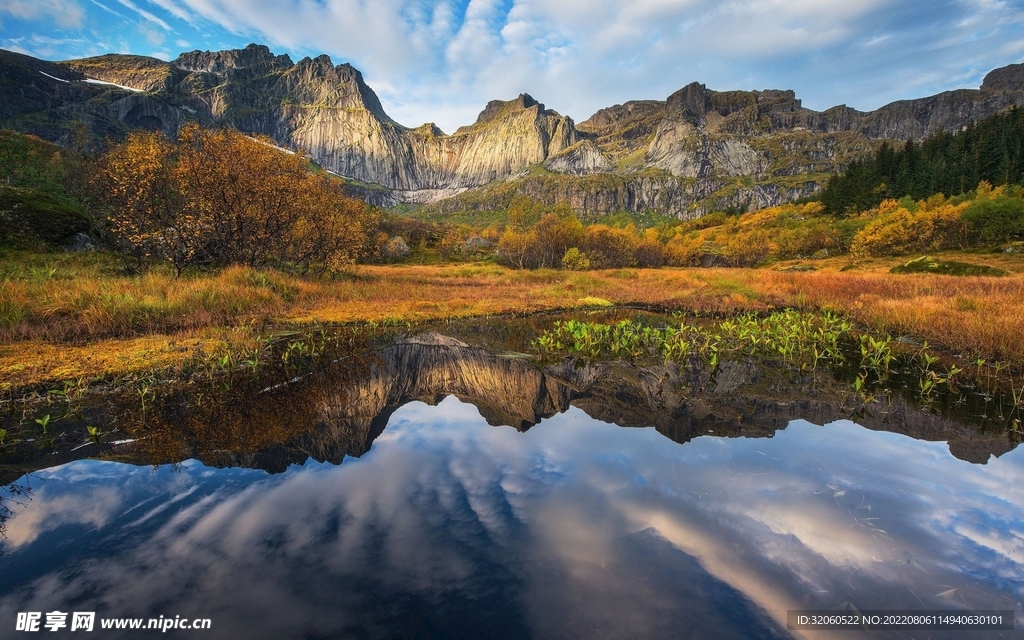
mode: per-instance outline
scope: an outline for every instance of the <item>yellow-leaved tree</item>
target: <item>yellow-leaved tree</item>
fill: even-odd
[[[102,158],[96,182],[107,211],[106,231],[131,268],[138,269],[152,259],[171,262],[179,274],[190,266],[240,264],[258,267],[270,265],[301,274],[334,272],[355,261],[366,247],[369,235],[376,228],[377,218],[363,202],[345,196],[341,184],[325,175],[311,172],[309,158],[277,149],[269,139],[252,138],[230,129],[208,130],[191,123],[182,128],[175,145],[156,133],[132,133],[124,143],[113,146]]]
[[[175,240],[167,238],[169,234],[174,235],[177,214],[182,205],[171,176],[171,162],[175,147],[161,135],[150,132],[132,132],[123,143],[113,146],[100,160],[93,185],[100,201],[106,205],[105,232],[124,261],[126,269],[137,272],[151,259],[169,259],[175,251]]]

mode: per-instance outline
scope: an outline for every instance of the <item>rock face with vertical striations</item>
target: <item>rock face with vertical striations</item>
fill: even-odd
[[[348,64],[335,65],[326,54],[293,62],[288,55],[274,55],[267,46],[253,44],[239,50],[185,53],[170,63],[146,57],[113,54],[56,64],[0,50],[0,125],[66,144],[87,134],[95,143],[133,128],[160,129],[172,135],[186,120],[268,136],[282,147],[305,150],[321,166],[353,181],[358,195],[378,204],[416,203],[435,211],[504,209],[515,195],[525,195],[550,205],[563,200],[587,214],[652,211],[681,218],[697,217],[713,209],[756,209],[812,194],[834,173],[873,152],[883,140],[898,141],[957,130],[974,121],[1024,101],[1024,65],[1011,65],[988,73],[980,89],[950,91],[920,99],[895,102],[867,113],[842,105],[820,112],[804,108],[792,90],[716,91],[694,81],[663,100],[632,101],[600,110],[579,125],[524,94],[510,101],[489,101],[475,122],[447,135],[430,122],[412,129],[392,120],[359,71]]]
[[[511,101],[491,101],[475,123],[447,136],[431,123],[410,130],[388,117],[375,93],[366,84],[360,72],[347,63],[335,66],[327,55],[293,62],[287,55],[275,55],[264,45],[251,45],[241,50],[185,53],[171,63],[115,55],[70,62],[67,66],[91,77],[156,93],[206,125],[229,125],[247,133],[268,135],[284,147],[306,150],[320,165],[342,176],[382,185],[415,200],[418,192],[454,192],[500,179],[539,163],[578,141],[572,120],[549,110],[526,93]],[[164,128],[172,131],[178,123],[171,117]]]

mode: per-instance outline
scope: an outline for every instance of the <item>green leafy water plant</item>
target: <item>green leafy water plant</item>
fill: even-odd
[[[46,414],[41,418],[37,418],[33,421],[41,426],[42,432],[44,436],[48,435],[48,428],[51,421],[51,414]]]
[[[607,358],[632,360],[651,358],[679,361],[695,355],[716,367],[721,355],[731,354],[770,357],[814,367],[821,361],[843,361],[839,341],[853,328],[850,323],[829,312],[818,314],[786,309],[763,317],[750,313],[717,322],[692,323],[673,315],[673,323],[659,327],[645,325],[636,321],[624,320],[616,324],[603,324],[574,320],[560,321],[534,341],[533,345],[543,357],[570,355],[593,359]]]
[[[883,338],[877,338],[868,334],[863,334],[860,341],[860,350],[862,357],[861,366],[874,371],[880,378],[884,378],[889,372],[891,363],[895,360],[892,347],[893,338],[887,335]]]

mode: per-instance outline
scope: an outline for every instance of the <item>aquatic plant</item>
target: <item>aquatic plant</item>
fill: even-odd
[[[44,436],[48,434],[48,427],[50,423],[51,419],[51,414],[46,414],[41,418],[37,418],[33,421],[41,426],[42,432]]]
[[[713,323],[687,322],[684,316],[674,316],[674,321],[684,317],[683,322],[660,327],[648,326],[636,321],[624,320],[616,324],[604,324],[574,320],[560,321],[536,339],[533,344],[542,357],[561,355],[574,355],[592,359],[608,358],[632,360],[659,357],[665,360],[681,361],[693,354],[716,366],[721,354],[779,357],[786,362],[802,361],[804,365],[816,366],[821,360],[842,361],[840,341],[853,327],[850,323],[831,313],[817,314],[792,310],[785,310],[762,316],[751,313]]]
[[[860,340],[860,350],[862,357],[861,366],[873,370],[882,378],[888,374],[891,364],[895,358],[891,347],[892,337],[877,338],[868,334],[862,334]]]

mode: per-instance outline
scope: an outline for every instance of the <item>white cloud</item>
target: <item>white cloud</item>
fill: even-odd
[[[148,21],[159,26],[166,31],[172,31],[171,27],[163,20],[150,12],[137,6],[132,0],[116,0],[121,4],[127,8],[135,12],[143,18]]]
[[[177,4],[174,0],[148,0],[148,2],[161,8],[173,16],[191,25],[195,26],[194,17],[183,8]]]
[[[158,46],[162,45],[166,37],[165,33],[164,33],[159,30],[142,27],[141,31],[149,43],[154,46]]]
[[[102,3],[97,0],[90,0],[94,5],[98,7],[102,10],[111,14],[119,17],[124,18],[123,14],[120,13],[112,9],[106,5]]]
[[[122,497],[116,489],[108,488],[96,488],[88,500],[80,500],[67,496],[48,497],[45,491],[40,491],[35,497],[31,507],[17,513],[8,526],[6,540],[6,546],[13,550],[32,542],[44,533],[68,524],[89,525],[99,528],[104,526],[117,511]]]
[[[0,15],[7,14],[19,19],[28,20],[46,19],[53,20],[59,27],[78,27],[82,25],[85,14],[81,6],[74,0],[4,0],[0,5]]]

